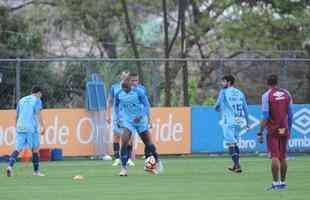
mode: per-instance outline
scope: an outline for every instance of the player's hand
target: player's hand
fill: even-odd
[[[258,133],[257,134],[257,141],[261,144],[265,143],[264,142],[264,139],[263,134],[264,133],[260,132]]]
[[[251,128],[247,125],[245,129],[246,129],[246,132],[250,131]]]
[[[106,120],[108,124],[111,124],[111,118],[109,117],[107,117]]]
[[[45,133],[45,127],[44,126],[40,126],[40,130],[39,131],[41,135],[44,135]]]

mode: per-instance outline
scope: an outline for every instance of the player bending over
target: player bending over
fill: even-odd
[[[129,75],[129,71],[123,71],[120,76],[120,82],[113,84],[110,89],[108,100],[108,112],[107,116],[108,116],[107,122],[111,124],[111,128],[113,133],[113,141],[114,161],[111,166],[116,166],[120,165],[121,161],[120,156],[120,140],[121,134],[123,130],[119,127],[118,128],[115,115],[115,111],[113,107],[116,92],[117,94],[121,89],[121,85],[124,78],[124,77]],[[132,141],[130,141],[128,145],[129,156],[130,154],[131,156],[132,148]],[[134,162],[129,157],[128,161],[128,165],[131,166],[135,166]],[[111,120],[111,115],[112,117],[112,123]]]
[[[116,113],[116,117],[118,124],[123,130],[121,137],[121,167],[120,176],[127,176],[128,174],[127,161],[129,157],[128,145],[132,135],[133,134],[138,133],[145,146],[145,153],[147,159],[150,156],[154,156],[156,163],[156,168],[152,169],[145,168],[145,170],[155,174],[160,173],[162,169],[162,165],[157,154],[155,145],[153,143],[150,137],[148,120],[150,111],[150,105],[148,99],[139,89],[132,87],[130,76],[129,75],[124,78],[122,84],[122,88],[115,96],[114,108]]]
[[[24,148],[29,147],[32,151],[32,159],[34,171],[33,176],[45,176],[40,173],[39,164],[40,159],[39,158],[40,136],[39,132],[44,135],[44,126],[41,114],[42,104],[41,98],[42,96],[42,90],[39,86],[32,87],[31,95],[26,96],[20,99],[17,105],[16,114],[17,112],[16,119],[16,150],[11,154],[6,172],[7,177],[11,177],[13,174],[13,167],[19,154]]]

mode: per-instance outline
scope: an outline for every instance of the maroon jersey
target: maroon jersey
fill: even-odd
[[[268,101],[268,105],[269,118],[267,122],[267,126],[268,132],[271,136],[286,136],[290,135],[289,130],[288,117],[289,107],[291,103],[291,98],[290,94],[286,90],[275,87],[271,89],[265,94],[266,101],[267,99]]]

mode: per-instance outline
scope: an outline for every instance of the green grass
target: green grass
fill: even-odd
[[[165,173],[159,176],[153,176],[146,173],[142,170],[143,166],[142,160],[136,161],[137,166],[129,169],[129,177],[118,177],[119,169],[111,166],[111,162],[97,161],[75,161],[53,162],[43,162],[41,166],[42,172],[46,173],[47,177],[31,177],[32,167],[30,162],[27,167],[17,162],[14,173],[14,177],[8,178],[3,175],[0,178],[0,200],[98,200],[112,200],[116,199],[131,200],[148,200],[152,199],[159,200],[167,199],[172,200],[207,200],[258,200],[262,199],[271,200],[306,200],[310,199],[310,156],[303,156],[289,161],[288,181],[289,189],[281,191],[265,192],[263,189],[271,183],[271,179],[269,167],[270,163],[269,159],[254,157],[242,158],[242,162],[244,173],[239,175],[230,173],[226,171],[226,167],[230,165],[230,160],[227,158],[173,158],[163,159],[165,167]],[[72,176],[77,174],[82,175],[86,178],[82,181],[73,181]],[[1,167],[4,171],[5,165],[1,163]]]

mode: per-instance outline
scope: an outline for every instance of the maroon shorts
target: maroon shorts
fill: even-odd
[[[289,137],[287,136],[281,136],[281,137],[269,135],[268,140],[268,150],[271,155],[272,158],[276,157],[277,158],[281,160],[286,158],[287,150],[288,141]]]

